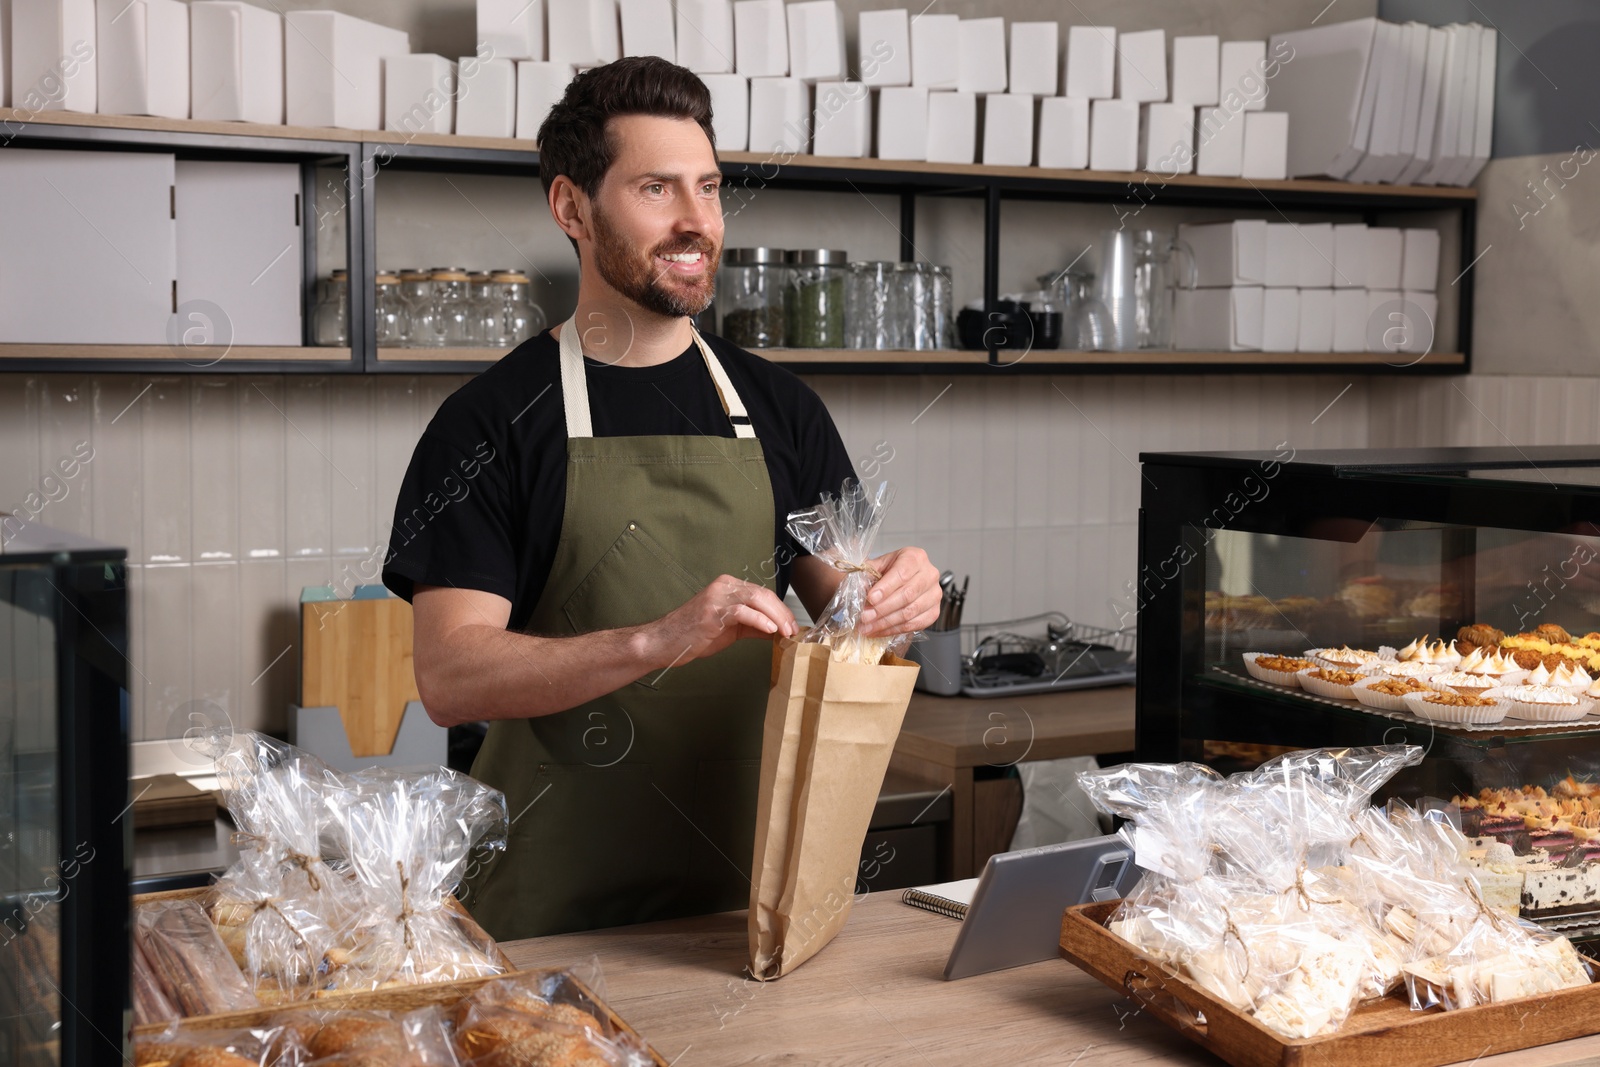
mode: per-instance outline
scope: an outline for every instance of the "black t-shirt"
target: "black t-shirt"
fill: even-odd
[[[525,342],[445,400],[419,441],[400,490],[382,578],[387,587],[409,602],[415,585],[455,586],[492,592],[511,601],[510,628],[523,629],[545,586],[561,531],[566,493],[566,432],[557,341],[547,331]],[[838,494],[853,465],[822,399],[796,376],[717,337],[706,337],[744,403],[765,456],[775,503],[773,540],[779,595],[787,591],[791,559],[803,552],[783,527],[789,512],[817,504],[823,491]],[[594,436],[687,435],[735,436],[698,346],[691,344],[679,357],[649,368],[619,367],[584,359]]]

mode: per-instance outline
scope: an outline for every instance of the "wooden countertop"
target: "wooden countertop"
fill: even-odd
[[[871,895],[858,905],[835,941],[791,975],[767,984],[742,977],[748,954],[745,912],[504,943],[502,947],[518,967],[567,966],[598,959],[610,1005],[676,1067],[717,1067],[761,1063],[927,1067],[1041,1064],[1084,1067],[1156,1064],[1213,1065],[1221,1062],[1063,959],[948,982],[940,977],[960,924],[953,920],[906,906],[893,891]],[[1600,1055],[1600,1036],[1476,1060],[1477,1067],[1525,1067],[1592,1062]]]
[[[912,696],[896,747],[898,753],[950,767],[1002,766],[1023,761],[1128,751],[1134,748],[1134,686],[1126,685],[1007,698],[1003,697],[981,699],[935,696],[919,692]]]

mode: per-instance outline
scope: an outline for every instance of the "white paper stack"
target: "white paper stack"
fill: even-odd
[[[615,61],[621,53],[618,0],[556,0],[548,7],[548,55],[551,62],[582,68],[592,67]]]
[[[190,31],[188,6],[179,0],[97,0],[98,109],[101,113],[186,118],[190,116]]]
[[[879,11],[863,11],[859,17],[859,73],[863,83],[877,87],[904,87],[912,84],[912,54],[908,13],[905,8]]]
[[[1030,95],[1010,93],[994,93],[984,96],[984,110],[983,163],[993,165],[1027,166],[1033,163],[1034,98]]]
[[[1431,164],[1435,146],[1435,132],[1439,118],[1441,95],[1443,89],[1445,60],[1450,35],[1444,28],[1429,27],[1427,47],[1415,139],[1416,150],[1414,156],[1396,180],[1398,184],[1413,184]]]
[[[289,125],[320,126],[378,130],[383,128],[382,61],[385,56],[410,54],[409,35],[403,32],[331,11],[295,11],[284,14],[286,120]]]
[[[11,7],[10,54],[11,105],[33,111],[58,110],[93,113],[98,105],[95,0],[20,0]]]
[[[1115,96],[1117,30],[1113,27],[1071,26],[1068,31],[1066,66],[1066,96],[1081,99],[1107,99]]]
[[[1060,62],[1057,22],[1013,22],[1011,26],[1009,68],[1009,92],[1042,96],[1053,96],[1057,93]]]
[[[567,64],[538,61],[517,61],[516,137],[524,139],[536,140],[539,129],[553,106],[561,100],[568,85],[576,74],[575,68]]]
[[[656,56],[672,62],[676,62],[676,47],[671,0],[620,0],[621,51],[624,56]]]
[[[734,61],[736,72],[745,77],[785,77],[789,71],[789,48],[787,18],[782,0],[739,0],[733,5],[734,45]]]
[[[1167,101],[1168,96],[1165,30],[1151,30],[1121,34],[1117,42],[1119,57],[1119,95],[1121,99],[1143,102]]]
[[[957,89],[959,77],[959,16],[923,13],[910,24],[911,43],[912,85],[931,90]]]
[[[813,128],[813,155],[860,158],[869,156],[871,145],[871,90],[862,82],[819,82],[816,87],[816,101]]]
[[[1402,276],[1401,288],[1409,293],[1422,292],[1434,292],[1437,288],[1440,252],[1440,236],[1437,230],[1429,228],[1408,228],[1403,231]]]
[[[545,0],[476,0],[476,31],[479,54],[485,58],[545,60]]]
[[[1404,230],[1388,227],[1369,227],[1366,232],[1366,286],[1371,289],[1401,290]]]
[[[999,17],[960,20],[958,37],[958,90],[980,94],[1003,93],[1007,90],[1007,75],[1004,19]]]
[[[1083,169],[1089,165],[1090,100],[1051,96],[1040,101],[1038,140],[1038,166],[1048,168]]]
[[[384,129],[408,133],[454,133],[454,110],[457,93],[456,64],[440,56],[429,54],[411,54],[384,57]]]
[[[809,86],[798,78],[751,78],[749,106],[750,121],[749,136],[749,151],[800,153],[807,151],[810,139]]]
[[[735,69],[734,17],[732,0],[677,0],[677,29],[676,38],[679,64],[696,73],[733,73]]]
[[[1212,35],[1174,37],[1172,51],[1171,97],[1173,101],[1197,107],[1218,105],[1219,99],[1220,71],[1220,42],[1218,37]]]
[[[913,87],[886,87],[878,91],[878,114],[876,124],[877,158],[885,159],[921,161],[927,159],[928,141],[929,93],[926,88]]]
[[[716,147],[721,151],[743,151],[747,148],[749,131],[749,79],[740,74],[700,74],[700,78],[710,91]]]
[[[514,60],[495,58],[485,60],[472,56],[461,58],[457,67],[458,89],[456,101],[456,133],[461,135],[509,138],[515,136],[516,101],[516,66]]]
[[[1094,170],[1131,171],[1139,166],[1140,105],[1134,101],[1115,99],[1097,99],[1092,101],[1090,131],[1090,168]]]
[[[843,15],[835,0],[808,0],[787,6],[790,55],[790,75],[809,83],[844,79],[847,73]]]
[[[279,13],[232,0],[198,0],[190,5],[192,117],[199,120],[234,121],[280,124],[284,121],[284,59],[283,22]]]
[[[957,91],[940,91],[929,93],[927,160],[931,162],[970,163],[974,161],[976,142],[976,94]]]
[[[1172,175],[1191,172],[1193,168],[1194,126],[1195,108],[1187,104],[1171,103],[1152,103],[1144,106],[1141,165],[1144,170],[1161,175]]]

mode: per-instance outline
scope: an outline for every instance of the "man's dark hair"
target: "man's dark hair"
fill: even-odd
[[[592,198],[617,154],[607,126],[610,118],[626,115],[648,115],[697,121],[715,150],[710,93],[702,80],[689,70],[653,55],[623,58],[576,75],[541,125],[537,134],[541,181],[547,194],[556,176],[564,175]]]

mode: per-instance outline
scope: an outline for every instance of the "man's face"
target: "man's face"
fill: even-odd
[[[642,307],[660,315],[677,317],[697,314],[711,304],[723,237],[719,170],[709,141],[695,121],[651,116],[624,116],[610,120],[609,131],[618,152],[592,204],[593,242],[596,268],[607,284]]]

